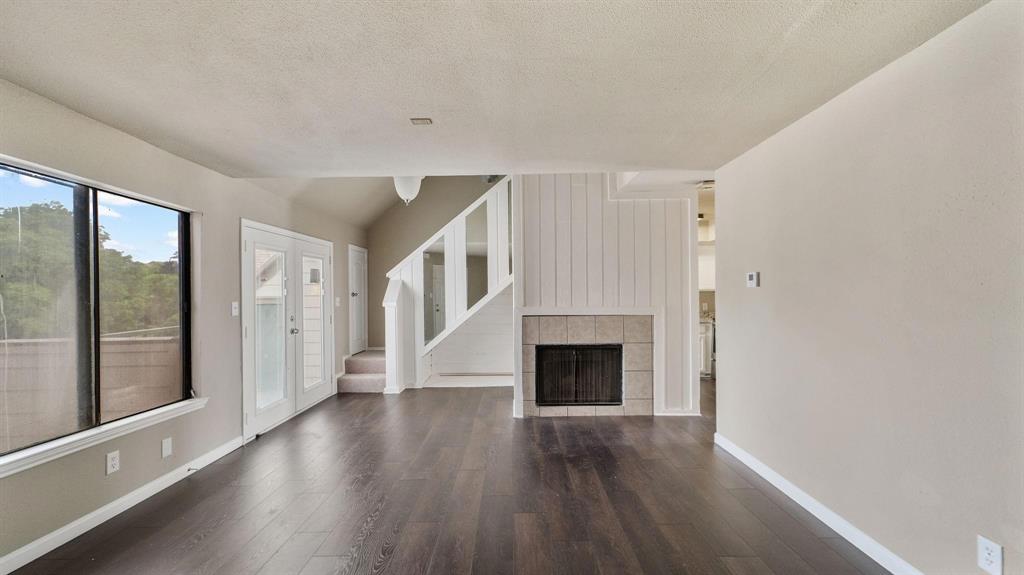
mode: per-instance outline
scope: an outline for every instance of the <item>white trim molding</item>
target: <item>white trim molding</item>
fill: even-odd
[[[898,575],[924,575],[922,572],[865,533],[749,453],[718,433],[714,433],[714,443],[725,450],[797,503],[887,570]]]
[[[206,406],[208,398],[204,397],[181,401],[107,423],[43,443],[19,450],[0,457],[0,479],[90,447],[200,409]]]
[[[242,437],[238,436],[188,463],[81,517],[23,546],[0,558],[0,573],[10,573],[90,530],[172,485],[242,446]]]

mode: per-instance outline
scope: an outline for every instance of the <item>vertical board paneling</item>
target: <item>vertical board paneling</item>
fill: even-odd
[[[571,180],[572,203],[571,207],[572,263],[572,306],[577,307],[587,306],[588,298],[588,244],[588,212],[587,179],[586,174],[574,174]]]
[[[522,176],[522,200],[523,212],[522,217],[523,239],[523,288],[524,292],[523,301],[525,306],[537,306],[541,305],[540,286],[540,260],[538,256],[540,252],[540,219],[539,177],[534,175]]]
[[[623,307],[633,307],[635,303],[635,242],[634,215],[635,201],[621,201],[619,205],[619,305]]]
[[[649,307],[651,299],[651,223],[650,200],[636,200],[634,208],[635,264],[635,304],[639,307]]]
[[[683,249],[683,232],[684,228],[682,200],[666,200],[666,287],[667,291],[666,314],[666,373],[682,378],[684,374],[683,370],[684,358],[689,357],[689,350],[684,348],[683,333],[683,299],[689,296],[682,282],[682,267],[686,264]],[[684,385],[667,385],[663,396],[665,409],[681,409],[685,407],[683,403],[683,393]]]
[[[542,305],[553,307],[557,305],[556,276],[557,261],[556,256],[557,249],[556,226],[556,210],[555,175],[540,175],[539,179],[540,211],[540,248],[538,254],[540,261],[540,292]]]
[[[650,293],[651,305],[658,306],[664,306],[666,294],[665,287],[666,277],[665,273],[666,265],[665,255],[666,229],[665,199],[651,200],[650,207],[651,222],[650,227]]]
[[[620,202],[604,201],[604,225],[603,246],[604,266],[603,264],[604,307],[614,307],[619,305],[619,279],[618,262],[619,256],[618,223],[619,219],[618,210]]]
[[[555,240],[556,264],[556,304],[560,307],[572,307],[572,301],[572,201],[571,178],[568,174],[555,176],[555,213],[556,219]]]
[[[604,179],[603,174],[586,174],[587,212],[587,242],[588,246],[587,261],[587,275],[588,297],[587,305],[594,307],[603,306],[603,246],[602,231],[603,227]]]

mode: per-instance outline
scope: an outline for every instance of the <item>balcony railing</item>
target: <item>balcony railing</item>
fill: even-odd
[[[0,453],[8,451],[78,431],[79,411],[76,370],[76,345],[72,339],[22,339],[18,340],[0,340]],[[110,421],[182,399],[181,342],[178,326],[108,334],[102,336],[100,357],[102,388],[100,411],[101,422]]]

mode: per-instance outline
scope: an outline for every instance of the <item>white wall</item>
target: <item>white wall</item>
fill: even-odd
[[[603,173],[584,174],[528,175],[517,177],[516,228],[517,272],[517,316],[578,313],[612,314],[646,309],[655,316],[655,414],[696,413],[699,409],[695,343],[697,292],[695,190],[667,192],[660,198],[621,196],[613,189],[614,179]],[[517,373],[517,410],[520,379]],[[521,331],[518,319],[515,329]]]
[[[718,431],[925,574],[975,574],[975,536],[982,533],[1006,546],[1007,573],[1024,574],[1024,107],[1024,3],[992,2],[716,172],[718,367]],[[744,288],[744,271],[762,272],[762,288]]]
[[[502,293],[492,299],[467,320],[459,326],[430,352],[431,374],[509,374],[513,373],[513,301],[511,284]]]

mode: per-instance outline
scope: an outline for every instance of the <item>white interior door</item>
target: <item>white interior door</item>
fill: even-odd
[[[330,243],[247,221],[242,229],[243,411],[243,433],[246,440],[266,431],[334,392],[334,358],[331,271],[332,260]]]
[[[349,307],[350,329],[350,353],[354,355],[366,349],[368,344],[367,325],[367,250],[358,246],[349,245]]]
[[[432,275],[433,283],[432,290],[435,333],[440,333],[446,324],[446,296],[445,285],[446,271],[445,266],[434,265]]]

